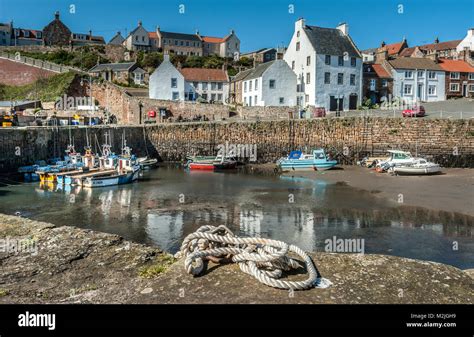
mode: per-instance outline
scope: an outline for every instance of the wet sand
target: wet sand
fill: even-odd
[[[332,183],[338,183],[343,182],[355,188],[366,190],[377,196],[385,198],[396,204],[423,207],[436,210],[461,213],[474,216],[474,169],[448,168],[443,169],[443,173],[439,175],[421,176],[393,176],[387,173],[378,173],[373,170],[357,166],[340,166],[339,169],[317,172],[310,171],[292,172],[284,172],[283,175],[319,179]],[[273,169],[275,165],[267,164],[269,169]]]

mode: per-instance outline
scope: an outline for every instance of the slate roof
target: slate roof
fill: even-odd
[[[119,71],[130,71],[128,70],[137,64],[134,62],[126,62],[124,63],[110,63],[98,64],[89,70],[89,72],[98,72],[106,70]]]
[[[245,80],[249,80],[261,77],[264,72],[272,65],[278,60],[274,60],[272,61],[260,64],[251,70],[251,71],[247,77],[245,77]]]
[[[388,61],[394,69],[425,69],[429,70],[444,71],[437,63],[430,59],[426,58],[420,58],[403,57]]]
[[[201,41],[199,37],[197,35],[193,34],[178,33],[170,32],[160,31],[161,35],[163,38],[172,39],[184,40]]]
[[[326,28],[306,25],[304,30],[308,37],[311,43],[318,54],[333,55],[343,55],[346,51],[350,57],[361,57],[360,53],[354,46],[351,41],[349,37],[343,34],[340,30],[331,28]]]
[[[225,71],[221,69],[195,68],[183,68],[179,70],[183,76],[184,76],[185,80],[190,82],[197,81],[195,82],[203,81],[207,81],[226,82],[229,80]]]
[[[251,73],[253,69],[246,69],[248,70],[241,71],[238,73],[233,77],[232,77],[231,81],[234,82],[243,80]]]

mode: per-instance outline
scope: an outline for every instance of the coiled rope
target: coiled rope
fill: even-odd
[[[262,283],[272,287],[283,289],[302,290],[314,287],[321,288],[327,288],[332,284],[329,280],[322,278],[311,257],[297,246],[287,244],[281,241],[262,238],[240,237],[236,236],[225,226],[202,226],[195,232],[187,236],[182,243],[180,251],[175,255],[176,259],[184,257],[184,263],[186,272],[197,277],[203,272],[206,266],[204,260],[220,263],[232,262],[237,263],[242,271],[253,276]],[[309,277],[302,281],[288,281],[280,279],[284,271],[301,268],[300,261],[288,256],[289,252],[298,255],[303,259]]]

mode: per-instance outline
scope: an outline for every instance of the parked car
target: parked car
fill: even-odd
[[[403,117],[421,117],[425,116],[425,109],[424,107],[420,105],[421,106],[416,106],[413,108],[409,109],[405,109],[402,113]]]

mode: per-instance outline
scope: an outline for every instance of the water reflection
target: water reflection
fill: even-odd
[[[216,225],[223,224],[239,235],[265,237],[282,240],[295,244],[308,251],[324,251],[324,241],[335,236],[339,238],[365,238],[365,252],[390,254],[447,263],[463,268],[474,268],[473,217],[453,213],[432,211],[413,207],[392,207],[369,193],[365,193],[340,184],[328,184],[323,181],[288,177],[259,177],[237,173],[232,174],[190,173],[171,168],[161,168],[145,174],[142,181],[135,184],[95,189],[84,189],[68,186],[28,184],[22,186],[8,187],[10,193],[4,195],[0,204],[0,212],[14,214],[18,210],[25,216],[59,225],[70,225],[118,234],[134,241],[157,245],[167,251],[176,252],[185,236],[203,225]],[[457,242],[461,249],[453,251],[453,241]]]

